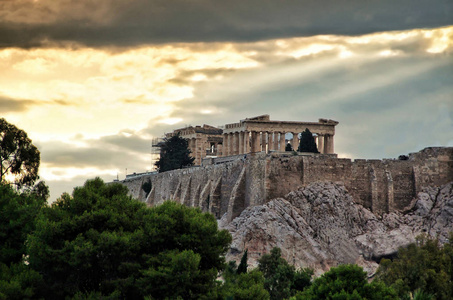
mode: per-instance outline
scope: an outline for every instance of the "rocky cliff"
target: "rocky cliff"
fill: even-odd
[[[389,213],[377,214],[355,202],[348,190],[341,182],[317,182],[291,192],[281,198],[277,198],[264,204],[246,208],[241,214],[229,223],[226,214],[219,222],[220,227],[228,229],[234,238],[227,259],[239,261],[244,250],[248,249],[249,265],[254,266],[261,255],[268,253],[274,247],[281,247],[284,259],[298,267],[312,267],[319,274],[338,264],[347,263],[356,263],[364,267],[371,277],[377,267],[377,262],[383,257],[394,255],[399,248],[415,241],[415,237],[423,232],[433,236],[438,236],[441,242],[445,242],[450,231],[453,231],[453,182],[442,186],[424,188],[405,209]]]

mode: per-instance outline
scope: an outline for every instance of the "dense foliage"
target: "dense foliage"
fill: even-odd
[[[0,182],[7,182],[16,185],[16,187],[20,188],[24,186],[32,186],[38,178],[38,172],[40,161],[40,153],[36,147],[32,143],[26,132],[9,123],[1,117],[0,122]]]
[[[296,297],[296,299],[314,299],[364,299],[373,300],[398,299],[394,290],[391,289],[381,282],[375,281],[368,283],[367,280],[367,275],[362,268],[356,265],[340,265],[340,266],[332,268],[321,276],[313,281],[310,287]]]
[[[32,192],[25,192],[19,193],[14,190],[8,185],[0,185],[0,262],[8,266],[12,263],[20,263],[25,253],[25,243],[27,236],[34,230],[35,224],[35,216],[39,213],[40,209],[46,205],[46,196]]]
[[[436,299],[453,299],[453,234],[451,234],[448,242],[441,247],[437,239],[431,239],[425,236],[421,236],[417,237],[416,243],[412,244],[405,248],[401,248],[398,252],[397,257],[392,261],[385,259],[382,260],[378,272],[378,278],[382,280],[387,284],[392,286],[398,293],[400,297],[418,291],[435,296]]]
[[[248,272],[239,273],[238,269],[234,261],[230,261],[222,275],[224,283],[220,290],[218,299],[233,299],[237,300],[244,299],[250,299],[266,300],[270,299],[268,291],[264,287],[264,278],[262,273],[258,269],[254,269]],[[245,256],[243,255],[241,262],[242,262]]]
[[[65,193],[52,207],[44,208],[37,221],[36,229],[30,236],[28,243],[29,262],[31,267],[42,275],[46,287],[45,294],[38,295],[50,299],[61,299],[81,293],[85,295],[101,295],[119,298],[139,299],[148,296],[158,299],[169,298],[197,299],[215,289],[218,272],[224,268],[224,255],[232,237],[225,231],[218,231],[215,218],[197,209],[189,208],[173,202],[167,202],[155,208],[147,208],[144,203],[133,200],[127,194],[127,188],[119,184],[105,184],[99,179],[86,181],[85,186],[75,189],[72,197]]]
[[[270,293],[270,299],[285,299],[295,294],[298,290],[301,291],[310,284],[311,277],[313,274],[313,270],[307,268],[296,271],[294,267],[288,264],[286,260],[281,257],[281,249],[276,247],[272,249],[270,254],[266,254],[261,257],[258,262],[258,268],[263,274],[265,279],[264,282],[264,288]]]
[[[178,135],[175,135],[170,138],[165,138],[163,143],[161,147],[161,157],[155,164],[159,172],[163,172],[176,169],[180,169],[184,167],[188,167],[193,165],[194,158],[190,156],[190,151],[187,140],[183,138]]]
[[[300,152],[304,152],[319,153],[315,140],[313,136],[313,135],[307,127],[303,133],[302,131],[298,150]]]
[[[42,208],[46,206],[46,201],[48,194],[48,190],[44,183],[39,183],[34,189],[20,192],[16,191],[9,184],[0,184],[0,299],[26,299],[32,297],[42,281],[39,273],[31,269],[28,265],[24,264],[24,260],[26,253],[26,242],[28,234],[32,233],[35,227],[35,219]]]

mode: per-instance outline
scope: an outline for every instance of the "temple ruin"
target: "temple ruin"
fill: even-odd
[[[299,134],[308,128],[314,136],[318,149],[321,154],[334,154],[334,143],[335,127],[338,123],[337,121],[324,119],[320,119],[316,122],[281,121],[271,120],[269,115],[263,115],[251,118],[247,118],[236,123],[226,124],[223,129],[209,125],[197,126],[190,126],[174,130],[172,133],[167,133],[166,136],[168,138],[178,134],[182,137],[188,140],[189,149],[191,150],[195,165],[200,165],[205,157],[222,157],[261,152],[265,153],[285,151],[286,144],[290,143],[294,149],[297,149],[299,142]],[[291,141],[286,138],[288,133],[292,134]]]
[[[217,156],[221,156],[222,150],[222,144],[223,140],[222,135],[222,129],[208,125],[204,124],[203,126],[190,126],[174,130],[172,133],[167,133],[166,136],[168,138],[179,134],[183,138],[188,139],[188,146],[191,152],[191,156],[195,158],[194,163],[196,165],[200,165],[203,158],[211,156],[215,157]]]
[[[323,154],[334,154],[334,141],[335,127],[338,123],[337,121],[321,119],[317,122],[278,121],[270,120],[270,115],[263,115],[258,117],[248,118],[237,123],[227,124],[223,131],[223,156],[262,152],[268,153],[274,151],[285,151],[286,141],[286,134],[291,132],[292,136],[291,142],[293,149],[297,149],[299,142],[299,134],[307,128],[311,131],[315,138],[319,152]]]

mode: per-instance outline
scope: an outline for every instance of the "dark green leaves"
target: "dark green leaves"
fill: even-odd
[[[24,131],[9,123],[3,118],[0,121],[0,176],[2,182],[8,182],[14,184],[19,188],[26,186],[32,186],[38,178],[38,171],[40,163],[40,153]]]
[[[178,135],[175,135],[170,138],[165,138],[162,146],[161,147],[161,156],[159,160],[155,164],[159,172],[163,172],[176,169],[180,169],[184,167],[192,166],[193,164],[194,158],[190,156],[190,152],[187,140],[183,138]]]
[[[316,143],[312,134],[308,128],[306,130],[301,133],[301,137],[298,149],[299,152],[304,152],[319,153],[318,149],[317,148]]]

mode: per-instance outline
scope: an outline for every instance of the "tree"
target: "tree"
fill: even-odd
[[[237,274],[247,273],[247,269],[248,265],[247,262],[248,250],[246,249],[242,257],[239,265],[237,269]]]
[[[32,297],[41,284],[42,279],[39,273],[31,269],[25,262],[27,236],[35,229],[35,219],[42,208],[46,206],[46,201],[48,194],[48,189],[42,181],[30,191],[20,191],[14,190],[10,185],[0,184],[0,287],[0,299],[28,299]]]
[[[50,207],[44,208],[38,218],[36,229],[30,236],[28,242],[29,265],[42,275],[46,288],[43,293],[35,296],[50,299],[63,299],[77,296],[79,299],[107,297],[116,298],[139,299],[146,297],[157,299],[170,298],[197,299],[217,288],[216,279],[220,270],[224,268],[224,257],[232,238],[226,230],[218,231],[215,217],[199,210],[168,201],[159,206],[149,208],[143,203],[130,198],[126,187],[119,184],[104,184],[100,178],[85,182],[83,187],[75,188],[72,196],[65,194]]]
[[[8,185],[0,184],[0,262],[8,266],[13,263],[20,263],[26,253],[25,241],[27,240],[27,236],[35,229],[35,219],[41,209],[46,206],[46,194],[44,196],[34,192],[29,193],[27,192],[19,193],[15,191]],[[38,188],[42,188],[44,184],[40,184]]]
[[[186,139],[182,138],[178,133],[170,138],[165,138],[163,143],[161,147],[161,157],[155,164],[159,172],[163,172],[176,169],[180,169],[184,167],[192,166],[195,158],[190,156],[191,151],[188,147],[188,143]]]
[[[375,281],[368,283],[366,274],[361,267],[354,265],[340,265],[340,266],[332,268],[321,276],[314,280],[310,287],[303,292],[297,295],[296,299],[352,299],[367,299],[371,300],[392,299],[398,299],[395,291],[381,282]]]
[[[248,272],[239,273],[235,261],[230,261],[222,274],[224,281],[224,283],[220,290],[220,295],[222,299],[233,299],[237,300],[244,299],[269,299],[269,294],[264,287],[264,278],[262,272],[256,269],[254,269]],[[247,261],[241,258],[241,263],[243,261]]]
[[[261,257],[258,261],[258,268],[263,274],[265,279],[264,284],[265,289],[270,293],[270,299],[284,299],[289,297],[296,291],[292,291],[291,288],[293,286],[295,270],[294,266],[289,265],[286,260],[281,257],[281,249],[277,247],[272,249],[270,254],[266,254]]]
[[[262,273],[256,269],[249,272],[238,274],[236,279],[236,283],[230,292],[227,296],[232,297],[229,299],[242,300],[254,299],[261,300],[265,300],[270,299],[269,293],[264,287],[264,278]]]
[[[9,123],[3,118],[0,121],[0,173],[2,182],[9,182],[13,184],[18,188],[25,186],[32,186],[38,178],[38,172],[40,161],[40,153],[24,131]]]
[[[314,138],[312,134],[308,128],[306,128],[301,134],[300,145],[299,143],[298,151],[300,152],[304,152],[319,153]]]
[[[293,150],[293,148],[291,144],[289,143],[287,143],[285,147],[285,151],[288,152],[294,151]]]
[[[408,247],[399,249],[397,256],[393,261],[386,259],[382,259],[377,273],[377,277],[393,287],[401,298],[409,293],[426,294],[434,295],[436,299],[453,299],[453,234],[452,232],[447,243],[441,246],[438,240],[430,238],[424,235],[418,236],[415,243],[409,245]]]

